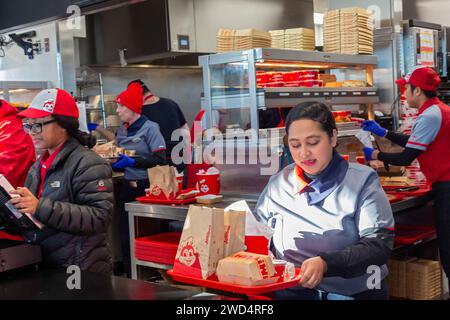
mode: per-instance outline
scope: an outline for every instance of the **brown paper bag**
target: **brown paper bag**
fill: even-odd
[[[224,212],[224,251],[224,257],[232,255],[237,252],[241,251],[245,251],[246,247],[245,242],[245,231],[246,211],[241,211],[229,210]]]
[[[174,273],[182,274],[193,277],[206,279],[210,276],[215,273],[217,266],[219,260],[223,258],[224,242],[224,209],[219,209],[195,206],[191,205],[186,218],[176,256],[173,269]]]
[[[163,193],[167,199],[175,199],[178,192],[178,184],[176,176],[176,168],[166,165],[164,166],[158,166],[148,169],[148,175],[150,183],[149,196],[154,197],[158,197]]]

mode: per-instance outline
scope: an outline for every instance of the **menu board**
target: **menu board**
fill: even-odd
[[[420,53],[418,59],[418,65],[431,67],[435,67],[435,57],[434,38],[434,34],[432,30],[424,29],[420,29],[419,37],[420,39],[420,44],[419,51]]]

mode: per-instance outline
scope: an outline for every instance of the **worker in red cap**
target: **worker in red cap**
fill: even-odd
[[[24,131],[22,127],[22,122],[17,118],[18,110],[5,101],[0,99],[0,174],[4,175],[13,187],[21,187],[24,185],[27,174],[31,166],[35,161],[35,150],[31,139]]]
[[[392,132],[383,128],[373,121],[366,121],[362,122],[362,128],[379,136],[384,137],[405,148],[401,153],[387,153],[369,148],[363,148],[367,161],[376,159],[386,163],[401,166],[409,165],[414,159],[418,159],[420,167],[427,179],[432,185],[436,215],[436,224],[439,243],[441,263],[446,274],[450,278],[450,216],[449,212],[450,202],[450,108],[438,99],[437,90],[441,82],[439,76],[433,69],[426,67],[418,67],[402,79],[397,80],[397,84],[404,87],[406,100],[411,108],[418,109],[418,116],[413,125],[411,136]]]
[[[22,118],[24,131],[30,136],[36,149],[40,150],[42,155],[29,171],[24,188],[18,188],[10,193],[19,195],[19,197],[13,197],[10,201],[21,213],[31,215],[37,223],[35,230],[24,231],[23,235],[28,242],[41,245],[44,264],[62,267],[67,267],[74,264],[85,270],[95,272],[110,273],[112,269],[111,256],[107,233],[113,210],[113,195],[112,170],[108,163],[88,148],[95,144],[89,135],[79,131],[79,112],[74,98],[64,90],[54,88],[39,92],[25,111],[17,115]]]
[[[143,97],[143,88],[137,83],[131,85],[124,91],[118,95],[116,99],[117,107],[116,111],[121,122],[123,123],[117,132],[116,139],[118,146],[127,150],[135,150],[137,157],[131,157],[121,154],[119,160],[112,165],[115,171],[124,171],[124,179],[122,184],[122,188],[118,194],[117,204],[120,217],[120,221],[121,241],[123,260],[125,271],[128,277],[131,277],[131,270],[128,215],[124,207],[125,203],[134,201],[137,197],[145,195],[145,189],[149,188],[149,182],[147,169],[159,165],[166,165],[166,145],[158,124],[141,115],[142,111]]]

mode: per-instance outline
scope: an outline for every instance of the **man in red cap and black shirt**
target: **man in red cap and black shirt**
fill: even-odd
[[[364,121],[362,125],[363,129],[385,138],[405,148],[401,153],[387,153],[369,148],[363,148],[367,160],[379,160],[385,163],[402,166],[409,165],[414,159],[418,159],[420,167],[427,179],[432,185],[436,215],[436,223],[441,262],[446,275],[450,278],[450,160],[450,108],[437,98],[437,90],[441,82],[439,76],[433,69],[426,67],[418,67],[402,79],[397,80],[397,84],[405,87],[405,97],[410,107],[418,109],[418,116],[413,125],[411,136],[388,131],[373,121]]]

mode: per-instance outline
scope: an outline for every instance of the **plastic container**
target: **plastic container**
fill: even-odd
[[[200,192],[199,196],[200,195],[213,194],[219,194],[220,192],[220,174],[205,174],[197,173],[197,188]]]
[[[254,253],[268,255],[269,251],[269,241],[265,236],[261,235],[259,236],[245,235],[245,244],[247,248],[246,251]]]
[[[356,159],[357,162],[364,165],[366,164],[365,157],[363,156],[357,156]]]

